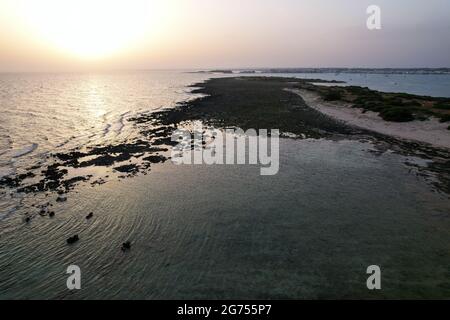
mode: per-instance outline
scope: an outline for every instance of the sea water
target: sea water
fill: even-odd
[[[169,299],[176,298],[241,298],[252,299],[305,298],[366,298],[377,297],[398,298],[449,297],[450,205],[448,195],[437,192],[406,162],[415,160],[390,152],[376,153],[372,144],[358,141],[302,140],[282,139],[280,147],[280,173],[274,177],[261,177],[257,166],[176,166],[170,162],[153,166],[150,174],[122,180],[113,179],[99,186],[81,185],[68,194],[67,202],[54,203],[55,218],[38,217],[27,224],[22,219],[34,202],[50,200],[43,195],[22,195],[6,190],[1,194],[0,235],[0,298],[58,299],[99,298]],[[9,74],[0,76],[1,134],[0,157],[3,175],[37,163],[45,163],[47,154],[80,146],[120,142],[138,134],[126,119],[143,111],[164,108],[195,97],[187,86],[206,79],[206,75],[178,72],[138,72],[105,74]],[[367,267],[371,265],[379,265],[382,272],[382,291],[369,291],[366,286]],[[82,290],[68,291],[66,270],[71,264],[81,268]],[[75,234],[80,235],[80,242],[68,247],[65,239]],[[131,251],[123,252],[121,246],[126,240],[132,243]],[[423,93],[430,87],[428,81],[423,81]],[[89,220],[84,217],[94,211],[94,218]]]

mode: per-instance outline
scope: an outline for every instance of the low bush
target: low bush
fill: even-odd
[[[419,107],[423,105],[419,102],[415,100],[411,100],[413,101],[410,101],[406,103],[405,104],[409,106],[415,106]]]
[[[341,100],[342,96],[341,92],[336,90],[332,91],[330,91],[326,93],[325,93],[324,97],[323,97],[325,101],[334,101]]]
[[[436,103],[435,103],[433,107],[437,109],[446,110],[450,110],[450,103],[440,102]]]
[[[440,118],[440,121],[441,123],[448,122],[450,121],[450,115],[448,114],[444,115],[443,114]]]
[[[388,104],[398,106],[403,106],[405,105],[402,99],[398,97],[388,97],[390,98],[386,98],[385,101]]]
[[[414,116],[412,112],[411,111],[404,108],[398,107],[394,107],[392,108],[387,108],[383,109],[380,113],[380,115],[383,119],[387,121],[398,122],[408,122],[414,120]]]

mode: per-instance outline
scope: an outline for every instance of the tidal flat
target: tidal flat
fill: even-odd
[[[449,298],[450,221],[448,150],[410,141],[405,141],[347,125],[309,107],[300,96],[287,90],[320,82],[316,79],[243,77],[215,79],[193,85],[202,97],[181,103],[174,107],[150,112],[143,112],[127,119],[135,130],[125,141],[84,146],[50,154],[43,165],[31,167],[1,179],[2,192],[24,196],[15,214],[3,220],[0,239],[0,298],[60,299],[221,299],[412,298]],[[195,121],[219,128],[280,129],[285,137],[281,139],[279,175],[261,178],[258,166],[185,165],[176,166],[170,162],[171,134],[176,128]],[[65,268],[76,263],[83,271],[83,290],[73,292],[67,291]],[[382,291],[369,291],[366,287],[368,265],[380,265],[382,272]],[[72,245],[67,244],[68,239],[78,239]]]

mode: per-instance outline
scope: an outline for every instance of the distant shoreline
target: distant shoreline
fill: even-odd
[[[359,68],[336,68],[330,67],[332,68],[237,68],[215,69],[195,71],[192,73],[221,74],[258,74],[262,75],[267,74],[293,74],[297,73],[316,74],[325,73],[348,74],[364,73],[365,74],[414,74],[418,75],[420,74],[424,75],[431,74],[436,75],[443,74],[445,75],[450,74],[450,68],[445,67],[437,68]]]

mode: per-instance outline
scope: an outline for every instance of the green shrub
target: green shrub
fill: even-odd
[[[378,107],[383,105],[384,104],[378,101],[369,101],[371,100],[364,102],[364,104],[367,108],[371,108]]]
[[[450,115],[448,114],[444,115],[443,114],[440,118],[440,121],[441,123],[448,122],[450,121]]]
[[[340,91],[335,90],[327,92],[324,96],[324,100],[327,101],[333,101],[340,100],[342,97],[342,95]]]
[[[437,109],[448,110],[450,110],[450,103],[440,102],[436,103],[435,103],[433,107]]]
[[[400,106],[404,106],[405,105],[402,99],[397,97],[390,97],[385,99],[385,102],[390,105]]]
[[[421,121],[425,121],[429,119],[429,117],[423,114],[421,115],[416,115],[417,120]]]
[[[423,105],[419,102],[415,100],[411,100],[413,101],[410,101],[406,103],[405,104],[409,106],[415,106],[419,107]]]
[[[393,108],[387,108],[383,109],[380,113],[380,115],[383,119],[387,121],[398,122],[406,122],[414,120],[414,116],[412,112],[411,111],[404,108],[399,107],[395,107]]]

